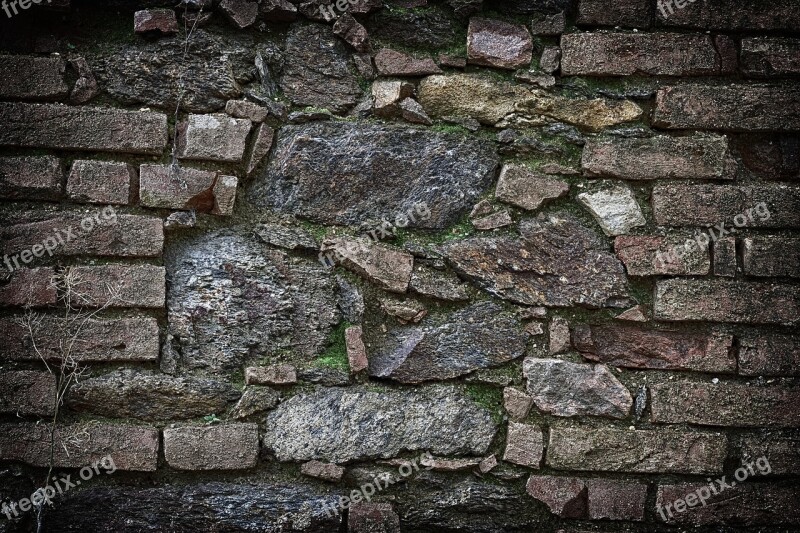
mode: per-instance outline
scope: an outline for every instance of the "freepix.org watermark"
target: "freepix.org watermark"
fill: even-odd
[[[3,0],[0,6],[7,16],[9,18],[19,13],[18,8],[22,10],[27,10],[33,5],[46,4],[50,4],[52,0]]]
[[[726,490],[734,488],[738,482],[743,482],[751,476],[756,476],[756,466],[759,475],[766,475],[772,472],[767,456],[763,456],[750,463],[745,463],[734,472],[735,481],[726,482],[727,475],[713,481],[708,477],[709,485],[701,487],[683,497],[665,505],[657,504],[657,509],[664,522],[668,521],[667,514],[671,519],[674,513],[682,513],[699,505],[706,506],[709,499],[720,494]]]
[[[83,235],[87,235],[100,226],[115,224],[117,220],[117,214],[113,207],[109,206],[84,217],[77,226],[55,229],[52,234],[30,248],[11,255],[3,255],[3,263],[10,272],[23,268],[37,258],[43,257],[47,253],[50,257],[61,246]]]
[[[662,15],[664,19],[668,18],[670,16],[675,12],[675,8],[679,9],[683,9],[689,5],[694,3],[697,0],[658,0],[657,4],[658,8]]]
[[[80,485],[82,481],[89,481],[103,470],[108,474],[113,474],[117,469],[113,458],[108,455],[88,466],[84,466],[78,473],[80,479],[72,480],[72,475],[52,476],[54,484],[38,489],[28,498],[24,498],[16,502],[4,502],[0,510],[10,521],[14,517],[19,517],[20,512],[24,513],[45,503],[52,504],[52,499],[57,495],[61,495]]]
[[[359,489],[355,489],[347,496],[341,496],[337,505],[327,504],[323,507],[327,516],[331,517],[337,515],[342,511],[349,508],[352,504],[364,501],[369,502],[376,493],[383,490],[418,471],[422,465],[426,471],[432,469],[433,458],[427,451],[418,457],[403,463],[399,468],[399,478],[388,473],[373,478],[372,482],[361,485]]]

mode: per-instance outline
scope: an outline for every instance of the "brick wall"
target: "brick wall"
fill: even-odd
[[[800,333],[800,4],[792,0],[569,0],[486,2],[480,0],[216,1],[157,2],[63,0],[0,11],[0,490],[0,533],[36,530],[37,514],[25,500],[51,476],[82,480],[45,503],[39,517],[44,531],[276,531],[321,532],[546,531],[789,531],[800,527]],[[114,467],[83,475],[110,457]]]

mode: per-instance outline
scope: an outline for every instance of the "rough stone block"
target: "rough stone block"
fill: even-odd
[[[0,81],[0,99],[39,100],[58,100],[67,96],[70,90],[65,81],[65,63],[62,57],[35,57],[16,55],[0,55],[0,71],[4,73]]]
[[[242,161],[245,152],[247,138],[251,128],[251,120],[234,118],[221,114],[199,115],[193,114],[178,127],[178,157],[182,159],[203,160],[238,163]]]
[[[143,206],[158,208],[193,210],[209,212],[213,209],[215,200],[214,187],[218,178],[218,172],[164,165],[145,164],[140,166],[140,201]]]
[[[690,234],[674,234],[666,237],[660,236],[618,236],[614,242],[614,248],[617,256],[624,264],[629,276],[656,276],[660,275],[683,276],[706,275],[711,271],[711,260],[708,242],[704,240],[702,248]]]
[[[796,31],[800,30],[800,5],[790,0],[697,0],[693,2],[676,0],[674,3],[664,2],[656,9],[657,20],[661,25],[696,29],[705,31],[722,30],[726,31],[749,30],[759,31],[768,30],[783,30]]]
[[[761,335],[748,334],[738,338],[740,346],[738,354],[739,362],[739,372],[744,375],[755,376],[763,375],[770,376],[800,376],[800,336],[765,333]]]
[[[346,470],[342,467],[334,464],[326,463],[319,461],[313,460],[305,463],[301,466],[301,473],[308,476],[318,478],[327,481],[336,483],[340,482]]]
[[[795,238],[772,236],[748,237],[743,240],[743,265],[745,274],[750,276],[765,277],[789,277],[796,278],[800,277],[800,238]]]
[[[283,364],[264,367],[248,367],[245,371],[245,380],[248,385],[287,385],[297,383],[297,376],[295,367],[291,365]]]
[[[345,330],[345,340],[349,364],[351,372],[359,372],[367,369],[369,364],[367,359],[366,348],[362,339],[363,331],[361,326],[351,326]]]
[[[714,242],[714,274],[717,276],[734,278],[736,276],[737,270],[736,239],[732,237],[725,237]]]
[[[425,76],[433,74],[440,74],[442,72],[432,59],[428,58],[421,59],[417,59],[405,53],[386,48],[382,48],[374,57],[375,65],[380,76]]]
[[[472,64],[509,69],[524,67],[530,64],[532,57],[532,39],[528,29],[524,26],[497,20],[478,18],[470,18],[467,39],[468,62]]]
[[[259,449],[258,430],[257,424],[237,423],[212,426],[191,426],[165,429],[163,433],[164,439],[164,453],[167,463],[173,468],[180,470],[242,470],[252,468],[256,466]]]
[[[16,269],[5,282],[0,282],[0,306],[24,306],[41,307],[55,304],[57,300],[57,292],[55,282],[55,271],[51,268],[40,267],[30,269],[26,268]],[[5,267],[8,268],[8,262]]]
[[[115,265],[69,267],[66,277],[73,284],[71,304],[92,307],[102,307],[106,306],[121,308],[163,308],[165,304],[166,274],[164,267],[151,265]]]
[[[540,427],[518,423],[509,421],[505,452],[502,460],[535,469],[539,469],[543,454],[543,435]]]
[[[178,33],[179,29],[174,9],[147,9],[134,12],[134,31],[137,33],[157,33],[166,35]]]
[[[527,210],[534,210],[538,208],[546,201],[562,197],[569,192],[569,183],[536,173],[521,165],[507,164],[502,167],[495,193],[497,199],[517,206]]]
[[[112,204],[120,204],[124,205],[129,203],[131,192],[131,186],[135,179],[134,169],[129,164],[100,161],[78,160],[73,163],[71,171],[67,181],[67,195],[74,200],[93,203]]]
[[[20,371],[2,371],[0,375],[0,413],[25,416],[29,415],[49,417],[53,415],[55,408],[56,386],[55,375],[48,372]]]
[[[0,198],[17,199],[52,200],[58,199],[62,193],[62,171],[60,159],[50,156],[35,157],[31,156],[23,156],[19,157],[0,157]]]
[[[618,26],[632,28],[647,28],[652,24],[651,3],[647,0],[632,0],[624,2],[619,2],[615,0],[581,0],[579,4],[577,23],[581,25],[602,26]]]
[[[400,523],[399,516],[394,511],[390,503],[355,503],[350,506],[348,520],[348,533],[400,533]]]

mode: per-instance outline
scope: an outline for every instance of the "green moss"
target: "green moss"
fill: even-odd
[[[465,387],[465,393],[476,403],[489,410],[493,421],[498,424],[502,422],[502,410],[503,394],[500,388],[482,384],[470,384]]]
[[[327,349],[315,362],[315,365],[325,367],[333,368],[339,370],[349,370],[349,362],[346,349],[345,338],[345,330],[352,325],[348,321],[343,321],[335,328],[331,332]]]

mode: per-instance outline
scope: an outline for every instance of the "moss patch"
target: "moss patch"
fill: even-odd
[[[345,330],[353,324],[343,320],[337,327],[333,329],[330,335],[327,349],[315,362],[316,366],[332,368],[339,370],[349,370],[349,362],[346,349],[345,338]]]

